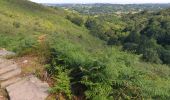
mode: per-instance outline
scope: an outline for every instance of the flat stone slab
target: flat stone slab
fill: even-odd
[[[11,65],[16,64],[12,61],[9,60],[5,61],[5,59],[3,63],[0,63],[0,69]]]
[[[8,72],[14,70],[18,68],[19,67],[15,64],[5,67],[1,68],[0,71],[0,75]]]
[[[5,56],[12,56],[16,54],[13,52],[8,51],[4,50],[0,50],[0,56],[4,57]]]
[[[46,100],[49,94],[48,91],[49,87],[48,83],[44,82],[43,82],[36,77],[32,75],[31,76],[27,76],[23,78],[22,79],[20,75],[21,73],[21,69],[14,61],[3,58],[3,57],[15,55],[15,53],[4,50],[0,50],[0,82],[1,88],[6,89],[10,100]],[[1,100],[1,97],[0,99]]]
[[[48,91],[49,85],[48,84],[41,81],[37,78],[34,76],[31,76],[27,77],[28,78],[22,80],[22,81],[17,82],[7,87],[6,88],[7,91],[9,95],[10,100],[45,100],[49,94],[48,95]]]
[[[0,58],[0,64],[5,63],[3,62],[8,61],[6,59],[2,58]]]
[[[20,81],[23,79],[19,77],[16,78],[13,78],[8,80],[1,83],[1,88],[4,88],[10,85]]]
[[[0,81],[3,81],[9,79],[18,75],[21,73],[21,69],[19,68],[18,68],[14,70],[1,75],[0,76]]]

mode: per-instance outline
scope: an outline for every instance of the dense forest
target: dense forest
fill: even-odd
[[[112,15],[107,15],[101,16],[94,18],[88,18],[86,22],[85,21],[85,26],[91,31],[90,33],[95,36],[100,38],[101,39],[106,41],[108,45],[116,45],[123,46],[122,50],[126,50],[137,54],[143,54],[142,58],[146,61],[154,63],[160,63],[169,64],[170,62],[170,54],[169,50],[170,38],[169,30],[170,26],[170,11],[168,8],[167,10],[163,10],[159,12],[154,13],[150,13],[146,11],[143,11],[139,13],[135,14],[128,14],[124,15],[120,18],[117,17]]]
[[[70,10],[64,10],[63,8],[49,7],[38,4],[25,0],[0,0],[0,48],[4,48],[16,52],[19,57],[32,54],[40,58],[40,62],[46,66],[45,69],[48,73],[48,77],[51,81],[51,87],[49,91],[54,98],[52,100],[59,96],[68,100],[146,100],[170,100],[170,33],[170,9],[159,10],[152,12],[145,10],[134,14],[132,13],[128,13],[119,15],[115,14],[100,14],[100,13],[93,15],[83,14]],[[37,40],[43,36],[44,40]]]

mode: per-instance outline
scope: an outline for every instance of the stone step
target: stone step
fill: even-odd
[[[19,67],[15,64],[8,66],[0,69],[0,75],[8,72],[14,70],[18,68]]]
[[[36,77],[32,76],[29,76],[29,78],[30,82],[35,83],[36,87],[39,87],[37,88],[41,89],[41,91],[47,92],[48,91],[48,87],[49,87],[48,83],[44,82],[43,82]]]
[[[20,74],[21,73],[21,69],[19,68],[18,68],[14,70],[9,72],[2,75],[0,75],[0,81],[3,81],[11,78]]]
[[[0,64],[0,69],[11,65],[16,63],[12,61],[7,60],[9,61],[4,61],[4,62]]]
[[[23,79],[19,81],[6,87],[6,90],[14,91],[16,88],[17,87],[21,86],[23,84],[27,81],[27,79]],[[8,93],[9,93],[9,92],[8,91]]]
[[[0,64],[4,63],[4,62],[8,60],[1,58],[0,58]]]
[[[1,88],[4,88],[10,85],[20,81],[23,79],[19,77],[16,78],[13,78],[8,80],[1,83]]]
[[[15,53],[8,51],[4,50],[0,50],[0,56],[4,57],[5,56],[15,55]]]
[[[44,89],[43,90],[41,86],[39,86],[37,85],[44,82],[42,82],[34,76],[31,77],[29,77],[21,81],[20,81],[8,86],[9,87],[6,87],[7,92],[8,92],[10,100],[45,100],[48,95],[48,91],[42,91],[44,90],[48,90],[49,86],[45,88],[46,87],[42,87],[46,89]]]

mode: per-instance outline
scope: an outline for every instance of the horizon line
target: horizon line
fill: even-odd
[[[168,3],[39,3],[42,4],[124,4],[122,5],[131,4],[170,4],[170,2]]]

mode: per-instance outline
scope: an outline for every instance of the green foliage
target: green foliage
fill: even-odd
[[[143,55],[143,59],[146,61],[156,63],[161,63],[161,59],[160,61],[159,56],[157,52],[155,51],[157,50],[150,49],[146,49]]]
[[[38,46],[38,45],[37,41],[33,38],[28,37],[25,39],[21,39],[20,42],[17,47],[14,51],[15,51],[20,55],[29,54],[27,53],[32,53],[32,50],[37,48]]]
[[[123,32],[124,28],[124,24],[126,23],[123,23],[120,19],[115,16],[111,16],[108,15],[104,16],[100,16],[88,17],[88,19],[87,19],[85,24],[86,28],[90,30],[90,32],[92,35],[97,37],[101,39],[102,40],[103,40],[107,41],[109,45],[116,44],[118,44],[122,41],[120,40],[124,41],[123,40],[126,35],[127,34]]]
[[[54,79],[53,87],[50,89],[51,93],[58,94],[62,94],[66,96],[66,99],[72,99],[72,95],[76,95],[78,93],[85,95],[85,99],[100,100],[127,100],[134,99],[138,100],[143,99],[157,99],[170,100],[170,68],[165,65],[145,63],[139,60],[140,56],[121,51],[118,46],[109,46],[105,43],[116,44],[124,43],[124,49],[129,50],[133,50],[138,54],[143,54],[143,57],[149,61],[157,63],[160,63],[160,59],[165,62],[169,62],[169,52],[168,35],[167,29],[169,29],[169,23],[165,23],[170,19],[164,19],[156,18],[157,21],[148,21],[146,16],[152,17],[147,12],[143,12],[143,16],[139,14],[135,15],[127,15],[130,17],[126,24],[120,19],[114,16],[101,16],[89,17],[84,25],[90,30],[88,30],[84,27],[80,27],[65,19],[68,14],[62,10],[46,7],[23,0],[1,0],[0,3],[1,8],[0,11],[0,47],[15,51],[20,54],[26,51],[31,51],[35,49],[34,53],[38,53],[38,55],[44,56],[44,62],[50,65],[46,68],[50,77]],[[161,36],[150,30],[155,30],[156,27],[160,33],[164,33]],[[164,16],[169,17],[168,13],[163,13]],[[100,39],[107,40],[102,42]],[[160,26],[165,28],[161,30]],[[105,19],[102,22],[101,19]],[[17,23],[21,23],[18,26]],[[158,21],[161,20],[161,23]],[[16,34],[21,33],[23,34]]]
[[[120,4],[108,4],[110,3],[106,4],[98,3],[99,4],[94,3],[96,4],[82,4],[84,5],[80,4],[61,4],[57,5],[57,3],[55,6],[66,8],[70,10],[76,11],[84,15],[98,15],[115,14],[119,14],[117,15],[123,14],[127,14],[128,12],[132,13],[136,13],[146,9],[152,12],[155,11],[161,10],[162,9],[169,8],[169,4],[139,4],[141,5],[135,4],[128,4],[124,5]],[[165,13],[165,14],[167,13],[163,12],[161,13]]]
[[[79,26],[82,26],[84,23],[84,19],[79,15],[73,15],[75,16],[71,15],[73,16],[68,15],[65,17],[73,23]]]
[[[124,49],[132,51],[130,50],[132,50],[136,52],[138,54],[143,54],[143,56],[144,60],[149,62],[156,63],[160,63],[162,62],[166,64],[170,64],[169,63],[167,52],[169,52],[169,49],[166,48],[167,45],[169,45],[169,31],[168,31],[170,26],[169,22],[170,18],[168,15],[169,11],[168,13],[168,9],[163,11],[168,14],[165,14],[161,13],[162,11],[161,11],[157,13],[150,13],[146,11],[138,14],[130,15],[126,15],[124,19],[128,24],[129,26],[126,27],[124,31],[129,31],[130,33],[126,38],[123,44],[124,45]],[[127,43],[131,43],[129,44],[129,47],[127,47]],[[134,44],[139,46],[135,47],[134,47]],[[128,19],[130,20],[127,20]]]
[[[69,75],[69,71],[66,70],[66,68],[65,70],[63,66],[51,66],[49,67],[54,67],[55,71],[55,75],[53,72],[54,82],[55,80],[54,86],[50,88],[50,92],[54,94],[58,94],[61,93],[67,97],[65,98],[71,99],[72,95],[71,94],[70,79],[71,78],[67,75]]]
[[[163,62],[168,63],[170,62],[170,50],[162,50],[161,53],[161,58]]]
[[[85,25],[88,29],[92,30],[95,26],[97,23],[94,19],[88,18],[86,21]]]
[[[128,43],[124,43],[123,50],[126,50],[136,53],[137,47],[138,49],[138,44],[134,43],[130,43],[126,42]]]
[[[153,98],[156,96],[160,97],[158,98],[163,98],[164,93],[159,92],[155,91],[159,88],[161,92],[165,91],[160,88],[162,87],[157,84],[157,83],[160,79],[159,77],[152,78],[156,74],[152,74],[156,72],[150,72],[151,70],[150,69],[146,70],[145,69],[139,70],[141,68],[138,63],[139,63],[138,58],[133,55],[121,52],[115,49],[109,49],[108,47],[106,51],[101,52],[103,51],[101,51],[96,54],[91,53],[83,50],[83,49],[76,45],[71,44],[68,42],[62,43],[58,41],[55,42],[59,44],[53,44],[52,47],[55,47],[55,51],[54,49],[52,58],[55,58],[55,61],[59,64],[65,65],[70,67],[66,67],[66,69],[72,69],[71,73],[72,81],[73,83],[77,83],[82,82],[80,83],[86,86],[85,91],[86,98],[95,100],[100,98],[104,100],[113,99],[130,99],[134,98],[138,99],[149,98]],[[155,82],[149,84],[154,84],[157,88],[144,85],[149,83],[147,82],[148,78]],[[169,98],[168,94],[167,96],[166,94],[165,98]],[[55,71],[51,67],[51,71]],[[141,65],[144,66],[148,66],[147,64],[145,65]],[[166,82],[164,81],[165,83],[162,84],[166,84]],[[164,78],[160,80],[164,80]],[[165,88],[167,87],[166,85]],[[150,88],[149,90],[147,89]]]
[[[13,26],[16,28],[19,28],[20,27],[20,23],[18,22],[13,22]]]
[[[6,35],[2,34],[0,38],[0,47],[8,49],[14,51],[20,55],[21,55],[32,52],[32,50],[35,50],[37,48],[38,44],[38,42],[36,41],[34,37],[30,36],[26,36],[22,34],[11,35],[11,36]]]

